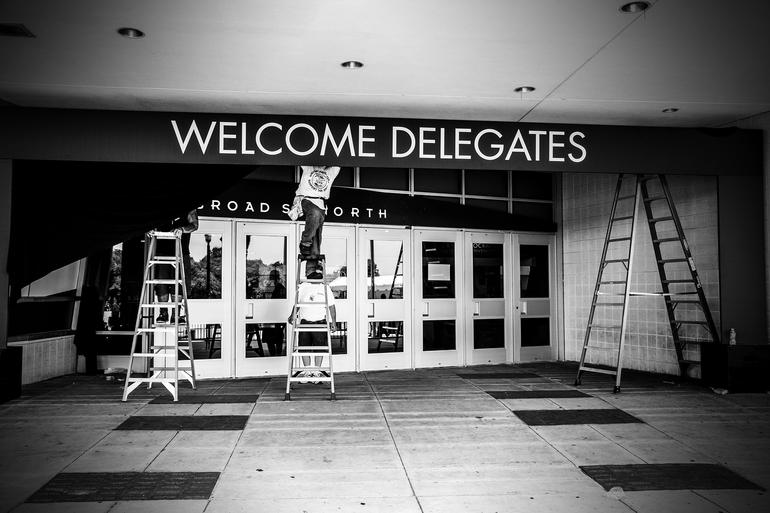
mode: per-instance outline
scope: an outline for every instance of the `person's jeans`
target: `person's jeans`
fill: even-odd
[[[301,244],[304,245],[310,244],[310,256],[317,258],[321,253],[322,232],[325,215],[324,210],[308,200],[302,199],[302,207],[305,218],[305,222],[304,229],[301,235]],[[306,275],[308,275],[316,270],[322,271],[316,260],[308,260],[306,264]]]

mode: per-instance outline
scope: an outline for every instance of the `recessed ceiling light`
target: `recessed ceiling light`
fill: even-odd
[[[650,3],[646,1],[635,1],[624,4],[620,7],[619,11],[626,13],[637,13],[642,12],[646,10],[650,7]]]
[[[352,69],[359,68],[363,67],[363,63],[359,61],[352,60],[350,61],[345,61],[340,64],[344,68]]]
[[[137,39],[145,37],[145,33],[139,29],[127,27],[119,28],[117,32],[122,36],[128,38],[133,39]]]
[[[679,109],[680,108],[672,107],[668,107],[670,108],[665,108],[661,111],[664,113],[674,113],[678,111]]]
[[[535,87],[531,86],[519,86],[514,89],[515,92],[520,93],[526,93],[535,91]]]

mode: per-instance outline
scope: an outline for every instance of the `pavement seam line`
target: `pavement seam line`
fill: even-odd
[[[418,505],[420,512],[424,512],[422,505],[413,485],[412,480],[407,470],[397,443],[394,436],[386,414],[379,396],[377,392],[368,379],[368,375],[365,371],[363,374],[365,380],[376,400],[381,411],[387,428],[397,454],[400,461],[411,490],[414,497]]]
[[[160,451],[156,455],[145,467],[142,471],[143,473],[148,472],[149,468],[166,449],[177,436],[178,436],[180,432],[178,429],[173,436],[169,439]]]

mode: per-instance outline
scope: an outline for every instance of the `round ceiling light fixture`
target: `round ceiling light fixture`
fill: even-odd
[[[674,113],[680,110],[678,109],[680,108],[672,107],[667,107],[669,108],[665,108],[661,111],[664,113]]]
[[[628,13],[633,14],[642,12],[646,10],[650,7],[650,3],[646,1],[633,1],[620,6],[619,10],[624,13]]]
[[[145,37],[145,33],[139,29],[128,27],[122,27],[116,31],[122,36],[131,39],[139,39]]]
[[[536,88],[532,86],[519,86],[514,89],[515,92],[520,93],[527,93],[535,91]]]
[[[345,61],[341,63],[342,68],[353,69],[363,68],[363,63],[359,61],[353,60],[349,60],[351,61]]]

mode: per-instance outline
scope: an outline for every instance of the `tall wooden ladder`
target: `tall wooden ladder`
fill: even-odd
[[[320,255],[316,258],[299,254],[297,259],[295,283],[295,302],[292,312],[292,325],[291,348],[287,351],[288,361],[288,369],[285,395],[284,400],[291,400],[291,389],[292,383],[330,383],[330,400],[336,399],[332,358],[331,325],[331,311],[328,294],[329,289],[326,277],[325,255]],[[306,283],[323,286],[324,302],[300,302],[300,286]],[[323,322],[319,323],[305,323],[301,317],[301,309],[308,307],[323,307],[325,314]],[[326,336],[326,344],[317,346],[300,345],[300,333],[324,332]],[[308,260],[317,260],[316,267],[320,264],[323,277],[319,279],[306,278],[300,271],[302,261],[306,261],[306,266]],[[320,358],[320,364],[315,360]]]
[[[686,377],[688,368],[699,363],[699,352],[692,348],[705,343],[719,343],[719,337],[679,218],[665,176],[621,174],[618,179],[603,248],[575,384],[580,385],[583,371],[615,376],[614,393],[620,392],[624,345],[628,324],[628,304],[630,296],[663,296],[681,375]],[[630,288],[634,259],[634,250],[638,229],[638,205],[641,201],[650,233],[662,291],[650,292],[632,292]],[[585,363],[589,350],[617,351],[615,368]],[[605,333],[603,340],[598,340],[598,333]]]
[[[145,382],[150,389],[154,383],[161,383],[171,394],[174,401],[178,401],[179,383],[180,378],[188,380],[194,390],[196,384],[184,269],[181,236],[171,232],[151,231],[148,235],[149,244],[129,362],[122,400],[126,401],[130,393]],[[153,288],[157,285],[166,285],[173,288],[173,294],[169,294],[171,301],[165,302],[158,302]],[[157,244],[159,240],[174,240],[174,255],[157,255]],[[172,266],[175,277],[168,279],[157,278],[157,271],[160,266]],[[134,364],[137,360],[142,362],[142,367],[147,369],[146,376],[134,376]],[[167,315],[161,318],[159,314],[165,310]]]

